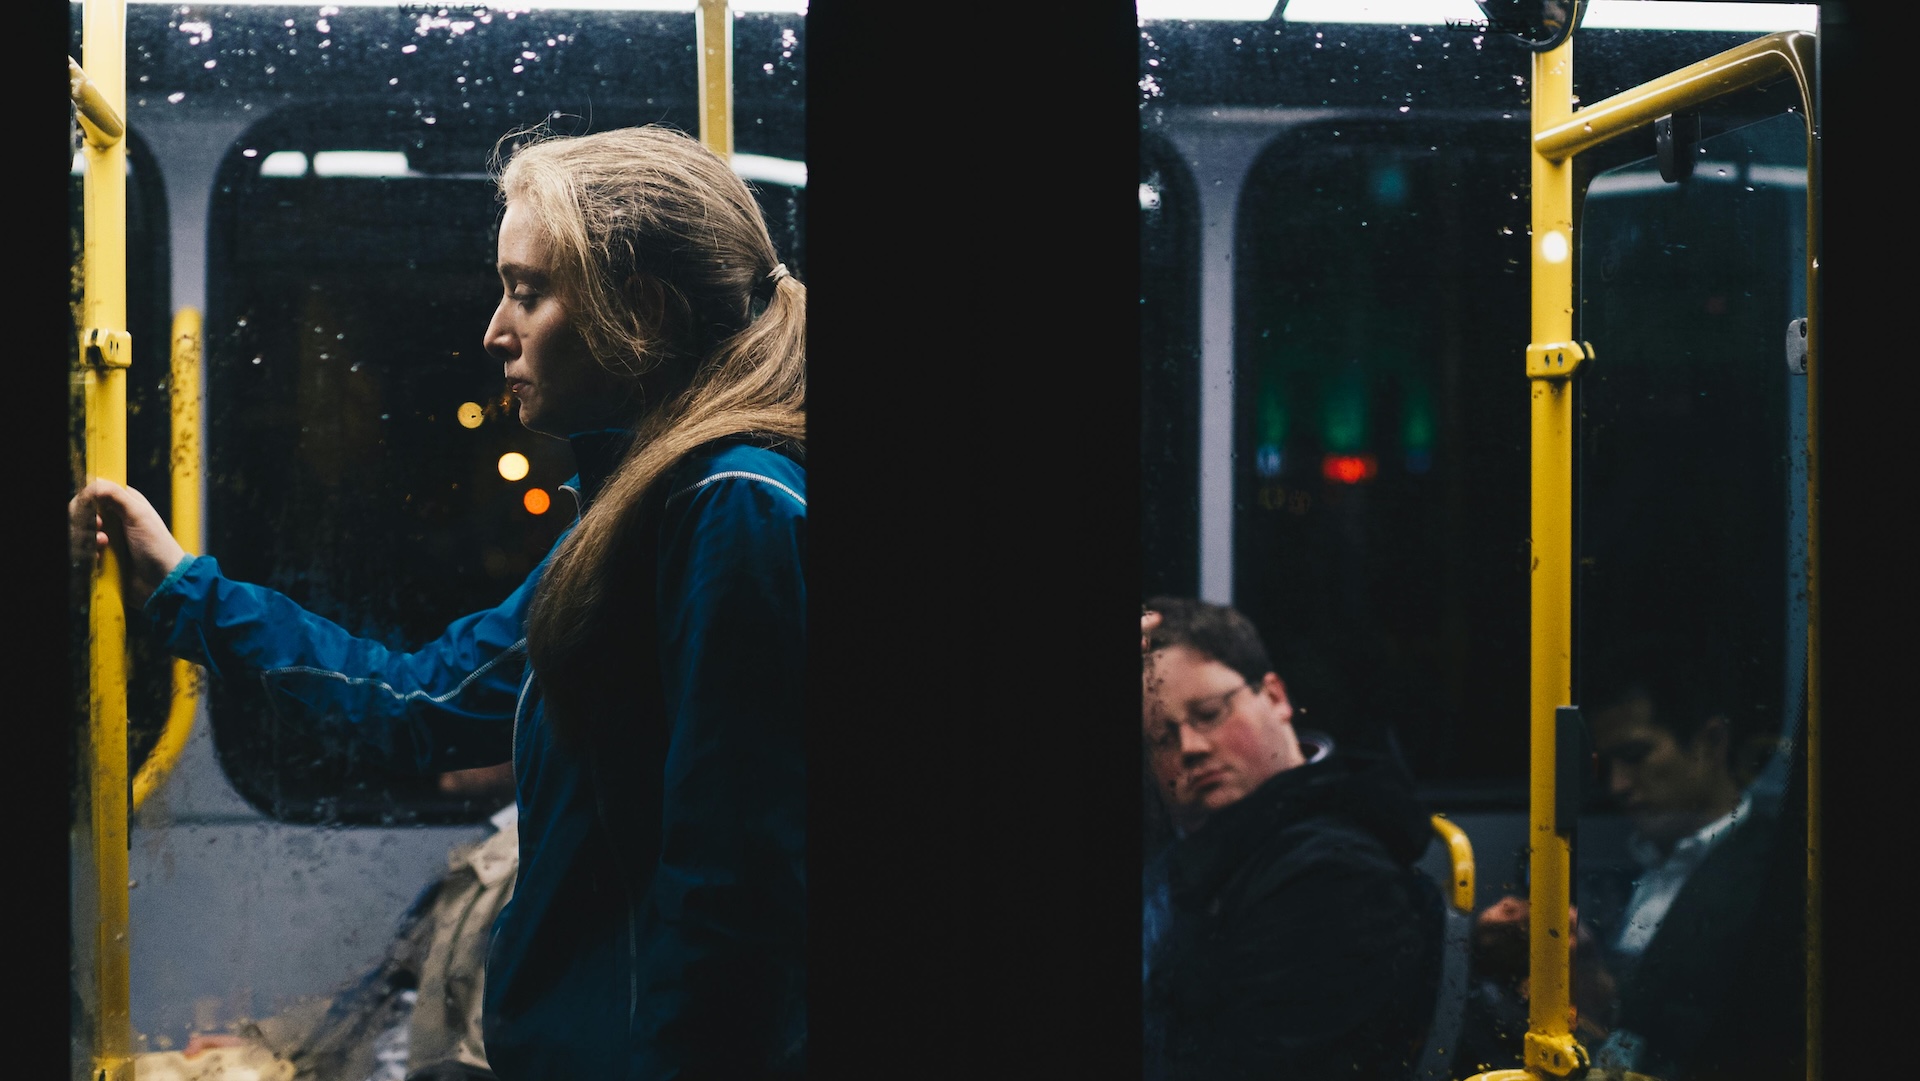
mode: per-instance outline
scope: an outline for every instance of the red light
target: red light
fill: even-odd
[[[1331,483],[1356,484],[1373,478],[1377,473],[1376,458],[1370,454],[1348,455],[1328,454],[1323,459],[1322,476]]]

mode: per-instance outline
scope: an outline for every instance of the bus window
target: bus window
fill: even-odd
[[[352,631],[402,648],[431,639],[452,617],[495,603],[520,581],[564,527],[568,497],[557,490],[572,470],[565,445],[524,432],[500,394],[498,365],[480,347],[480,333],[498,300],[490,232],[496,209],[486,170],[486,136],[469,125],[439,124],[416,134],[349,110],[328,109],[312,115],[286,110],[245,134],[222,165],[209,232],[209,548],[237,578],[269,584]],[[430,780],[396,776],[369,752],[311,741],[227,686],[216,686],[212,707],[217,743],[231,779],[251,803],[279,817],[316,821],[472,813],[436,800]]]
[[[1524,203],[1504,197],[1524,181],[1524,131],[1516,123],[1496,120],[1434,128],[1341,122],[1313,126],[1276,141],[1253,167],[1242,197],[1236,278],[1234,578],[1239,604],[1276,637],[1315,725],[1335,737],[1377,746],[1394,728],[1423,777],[1521,775],[1523,759],[1527,577],[1516,539],[1525,537],[1525,385],[1497,357],[1511,354],[1512,328],[1525,318]]]
[[[1803,1070],[1806,786],[1799,746],[1806,706],[1806,375],[1794,367],[1794,339],[1806,315],[1807,137],[1803,117],[1789,114],[1747,124],[1738,116],[1702,117],[1706,136],[1667,159],[1644,158],[1598,172],[1587,186],[1580,231],[1579,336],[1592,343],[1596,358],[1578,385],[1575,689],[1602,769],[1581,821],[1582,855],[1623,848],[1633,859],[1582,859],[1578,903],[1620,980],[1616,1025],[1656,1056],[1628,1064],[1666,1076],[1695,1076],[1750,1065]],[[1664,918],[1649,918],[1646,880],[1688,861],[1699,863]]]
[[[1314,727],[1364,746],[1395,742],[1440,808],[1521,809],[1527,745],[1528,391],[1521,360],[1528,337],[1528,50],[1481,24],[1390,25],[1350,6],[1292,3],[1264,22],[1154,19],[1140,24],[1141,175],[1165,168],[1161,147],[1170,147],[1194,189],[1192,263],[1170,264],[1142,234],[1143,363],[1144,475],[1146,583],[1238,606],[1260,628]],[[1752,33],[1599,28],[1582,37],[1575,93],[1593,101],[1748,40]],[[1164,368],[1181,343],[1163,344],[1156,309],[1183,290],[1195,274],[1192,366],[1183,384]],[[1175,466],[1173,448],[1198,452]],[[1172,531],[1197,520],[1192,537]]]

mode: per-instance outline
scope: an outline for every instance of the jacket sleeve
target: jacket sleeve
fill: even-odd
[[[151,597],[143,611],[172,654],[205,666],[213,677],[260,701],[273,715],[314,731],[336,728],[356,742],[373,747],[395,768],[426,772],[495,764],[511,756],[511,723],[525,666],[524,617],[535,579],[531,578],[497,607],[457,619],[433,642],[418,651],[402,652],[352,634],[271,589],[225,578],[213,557],[193,556],[184,561]]]
[[[654,1031],[640,1033],[645,1077],[765,1076],[771,1064],[793,1061],[803,1045],[804,816],[805,510],[800,493],[767,477],[722,476],[669,500],[663,520],[657,613],[665,707],[671,728],[664,776],[661,845],[649,897],[658,916],[639,940],[640,1015]]]

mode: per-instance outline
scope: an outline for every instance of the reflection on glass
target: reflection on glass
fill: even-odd
[[[1601,173],[1588,187],[1580,238],[1581,330],[1597,353],[1579,385],[1576,689],[1601,767],[1601,783],[1580,826],[1577,899],[1591,943],[1582,959],[1590,999],[1580,1004],[1599,1062],[1665,1077],[1796,1075],[1803,1050],[1804,782],[1797,753],[1804,704],[1805,385],[1784,348],[1789,325],[1805,315],[1805,126],[1788,114],[1703,140],[1691,178],[1667,184],[1650,158]]]

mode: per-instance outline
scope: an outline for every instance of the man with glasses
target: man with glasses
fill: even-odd
[[[1398,763],[1303,740],[1292,724],[1295,710],[1255,628],[1238,611],[1189,599],[1155,598],[1143,623],[1143,732],[1145,765],[1172,837],[1150,854],[1146,879],[1144,998],[1148,1079],[1289,1078],[1385,1079],[1411,1077],[1425,1037],[1438,977],[1441,909],[1437,889],[1415,866],[1430,838],[1431,824]]]

